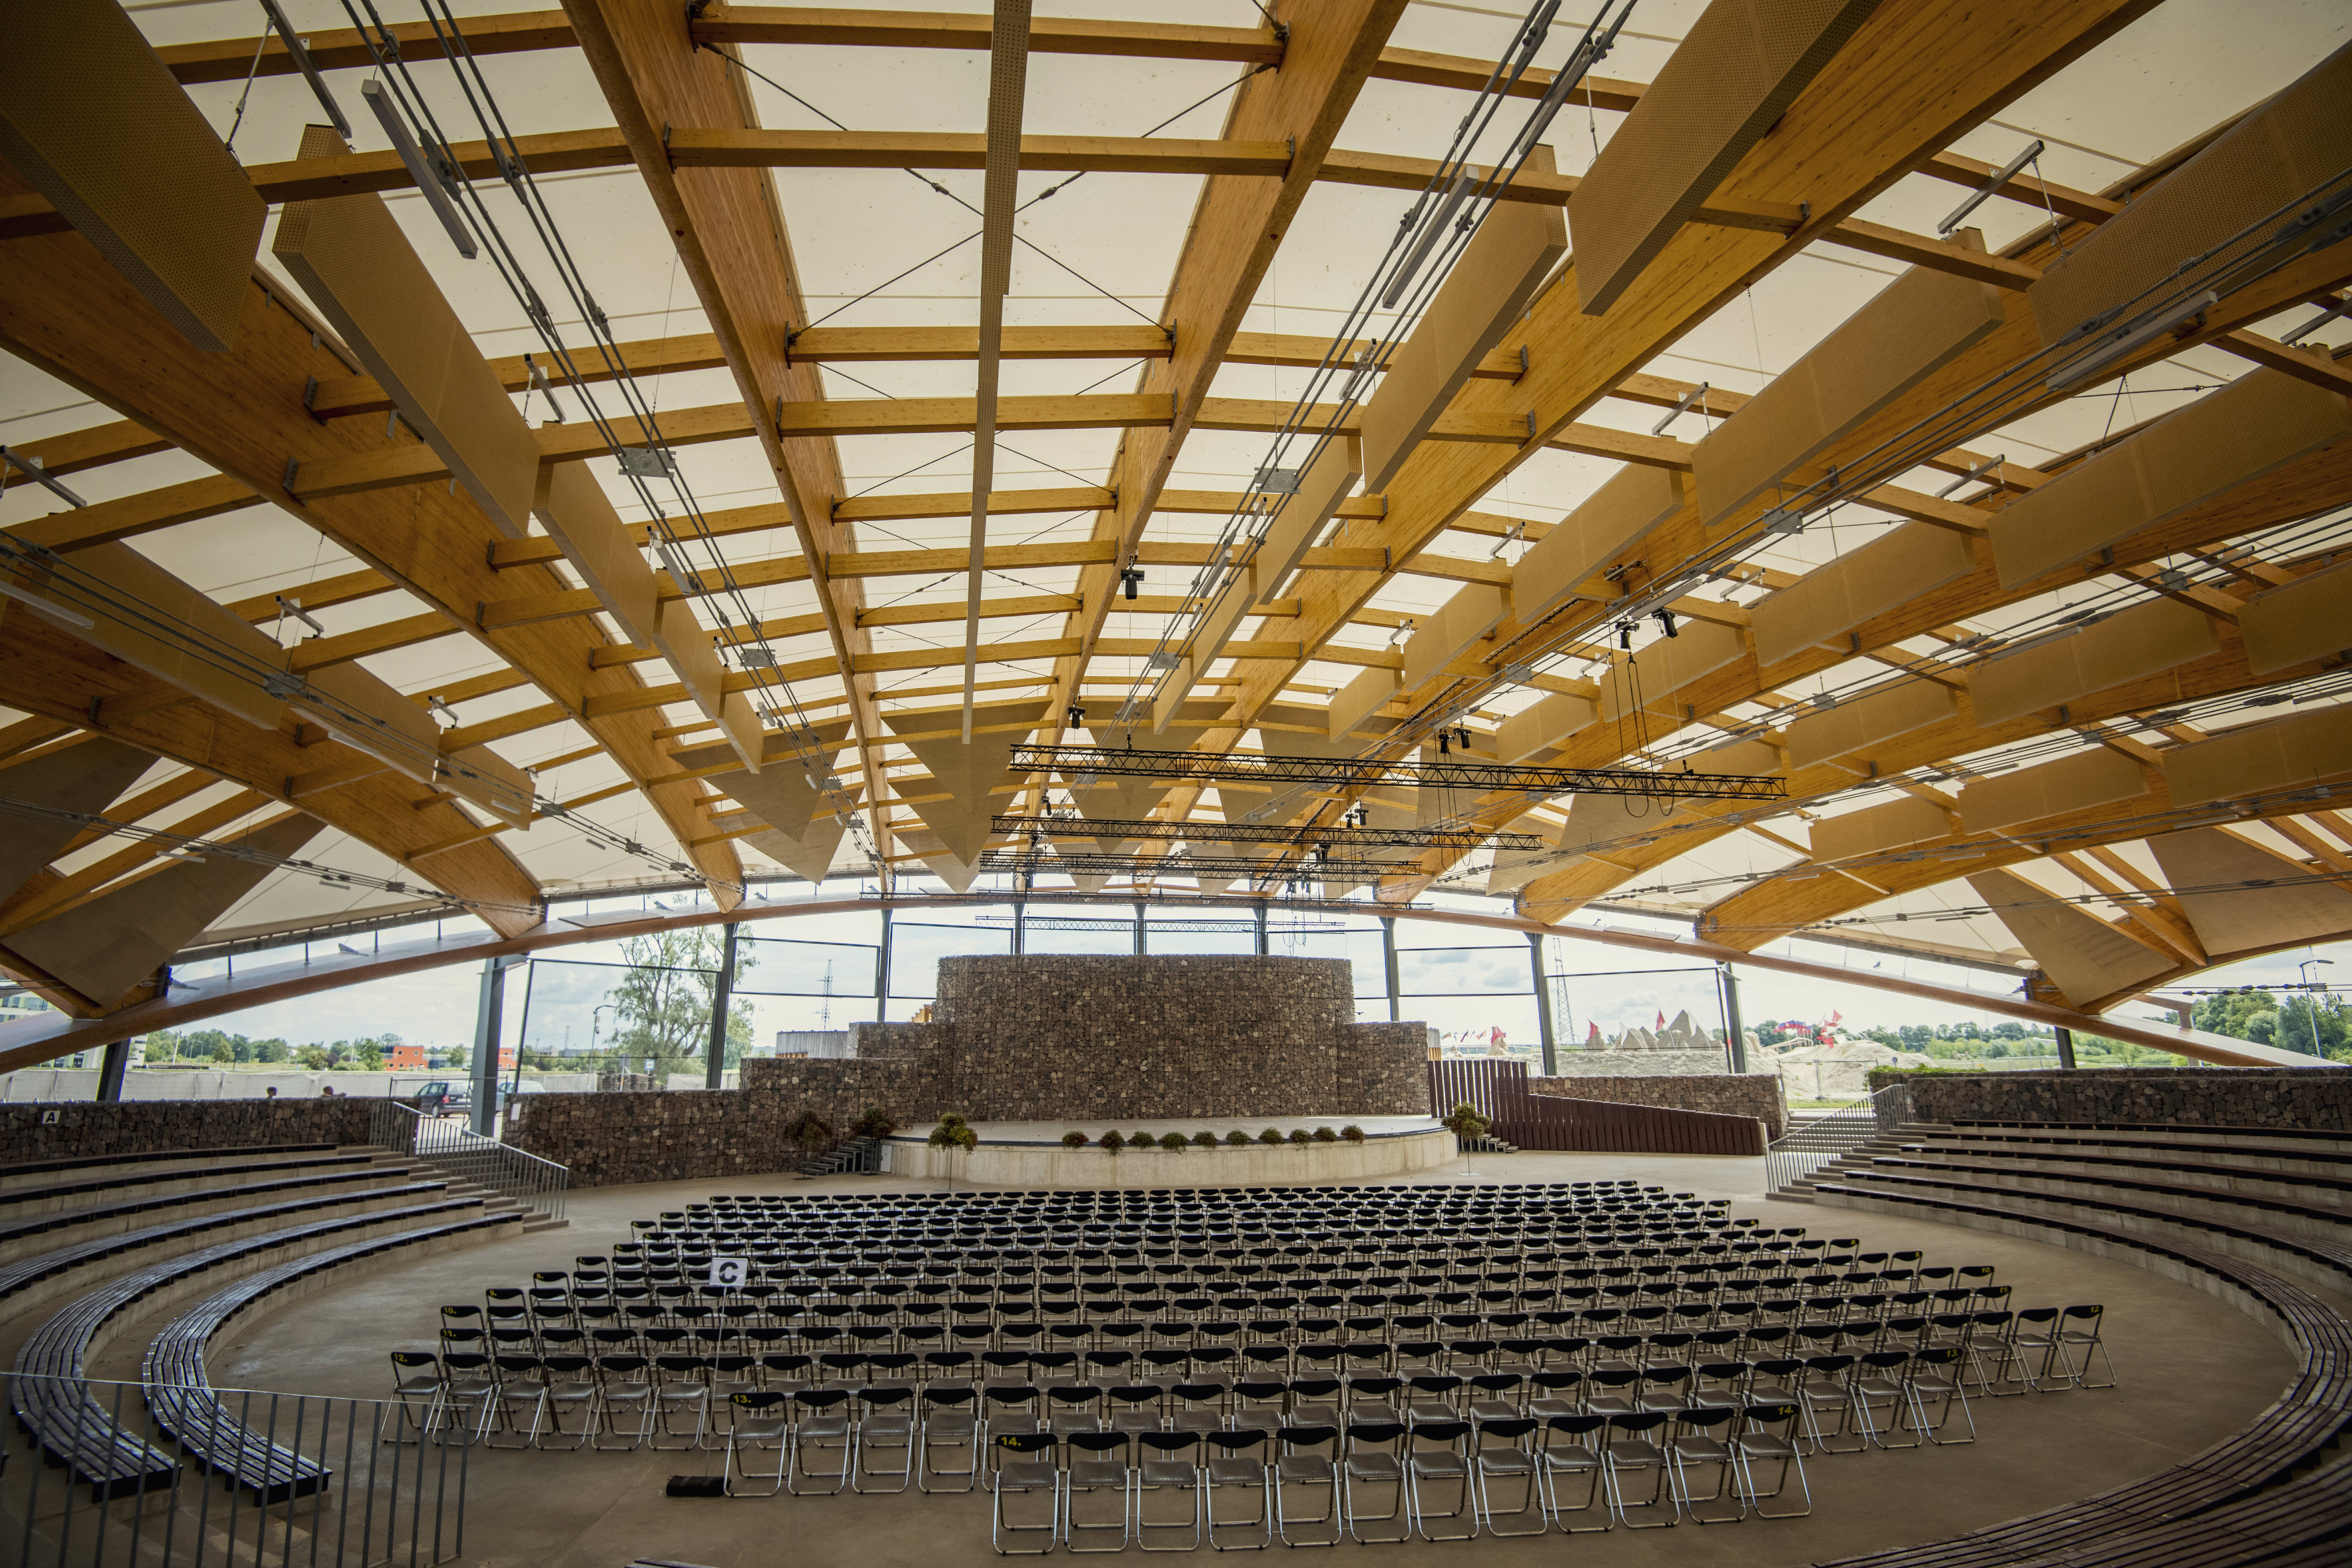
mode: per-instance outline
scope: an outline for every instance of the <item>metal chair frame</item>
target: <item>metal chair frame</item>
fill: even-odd
[[[1802,1461],[1802,1409],[1794,1403],[1751,1404],[1742,1410],[1739,1433],[1730,1443],[1742,1479],[1738,1494],[1759,1518],[1802,1518],[1812,1513],[1812,1503]],[[1773,1510],[1761,1505],[1783,1495],[1792,1468],[1806,1504],[1802,1510]],[[1763,1491],[1755,1479],[1758,1461],[1778,1460],[1781,1467],[1771,1492]],[[1765,1432],[1759,1428],[1778,1426],[1780,1432]]]
[[[1203,1468],[1202,1514],[1206,1536],[1213,1550],[1265,1550],[1273,1543],[1276,1497],[1270,1460],[1270,1428],[1259,1426],[1244,1426],[1203,1435],[1208,1447],[1213,1450]],[[1218,1491],[1255,1491],[1258,1504],[1255,1515],[1247,1519],[1219,1519],[1216,1504]],[[1220,1539],[1219,1530],[1254,1530],[1259,1538],[1236,1543]],[[1255,1459],[1238,1457],[1243,1450],[1261,1450]]]
[[[784,1487],[789,1463],[790,1433],[789,1395],[782,1392],[770,1390],[739,1393],[730,1397],[734,1415],[727,1436],[722,1471],[722,1489],[729,1497],[773,1496]],[[762,1445],[772,1445],[777,1459],[773,1471],[755,1471],[740,1462],[739,1454],[758,1451]],[[738,1479],[744,1482],[765,1481],[772,1483],[763,1493],[739,1489]]]
[[[1040,1460],[1030,1456],[1053,1453],[1056,1442],[1048,1433],[1030,1431],[997,1434],[990,1441],[996,1458],[990,1474],[992,1546],[1001,1555],[1046,1555],[1060,1540],[1062,1472],[1050,1458]],[[1008,1494],[1030,1494],[1042,1489],[1047,1495],[1047,1521],[1042,1525],[1013,1522],[1006,1517],[1005,1500]],[[1043,1532],[1045,1542],[1034,1548],[1005,1544],[1008,1539]]]

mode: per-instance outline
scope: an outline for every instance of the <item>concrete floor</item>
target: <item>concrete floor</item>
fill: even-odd
[[[2019,1306],[2103,1302],[2121,1387],[1976,1402],[1977,1446],[1825,1457],[1810,1470],[1817,1511],[1809,1520],[1748,1521],[1737,1529],[1651,1531],[1475,1542],[1479,1561],[1504,1565],[1553,1562],[1563,1550],[1627,1568],[1683,1562],[1695,1551],[1726,1564],[1813,1563],[1948,1535],[2076,1499],[2178,1462],[2244,1425],[2271,1403],[2294,1369],[2291,1354],[2271,1330],[2212,1297],[2130,1267],[2036,1243],[1916,1220],[1763,1202],[1761,1159],[1518,1153],[1482,1156],[1402,1181],[1520,1182],[1622,1177],[1733,1200],[1732,1213],[1862,1239],[1867,1248],[1924,1247],[1931,1263],[1995,1263]],[[877,1568],[992,1561],[985,1496],[673,1500],[662,1493],[672,1473],[716,1473],[719,1455],[476,1452],[462,1561],[469,1564],[610,1568],[638,1554],[722,1568],[802,1562]],[[240,1326],[211,1361],[215,1385],[381,1397],[389,1390],[388,1351],[431,1347],[440,1304],[478,1300],[485,1286],[526,1283],[532,1268],[562,1268],[628,1237],[628,1222],[720,1192],[895,1190],[951,1184],[865,1175],[811,1182],[760,1178],[595,1189],[572,1194],[570,1227],[474,1247],[354,1279]],[[124,1337],[91,1374],[132,1377],[149,1324]],[[1413,1542],[1394,1551],[1400,1563],[1460,1558],[1462,1545]],[[0,1324],[0,1349],[10,1352],[29,1324]]]

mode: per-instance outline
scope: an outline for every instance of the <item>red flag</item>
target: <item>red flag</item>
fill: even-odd
[[[1656,1013],[1655,1029],[1662,1032],[1666,1026],[1662,1009]]]

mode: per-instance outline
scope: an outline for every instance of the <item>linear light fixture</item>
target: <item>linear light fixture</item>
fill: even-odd
[[[270,23],[285,46],[290,58],[336,128],[348,142],[352,138],[352,130],[308,50],[305,41],[287,19],[278,0],[260,0]]]
[[[1661,436],[1669,426],[1707,393],[1710,384],[1703,382],[1683,395],[1671,411],[1654,425],[1652,436]]]
[[[85,507],[88,503],[75,492],[47,473],[37,458],[28,457],[0,444],[0,480],[4,480],[7,467],[14,467],[34,481],[76,508]]]
[[[2023,168],[2036,159],[2044,149],[2045,143],[2037,138],[2004,167],[1991,175],[1986,184],[1968,198],[1937,226],[1938,236],[1948,236],[1979,205],[1995,195]]]
[[[94,628],[95,622],[87,616],[49,601],[5,581],[0,581],[0,595],[23,604],[38,613],[69,626],[83,629]]]
[[[474,259],[478,254],[477,245],[439,171],[431,166],[396,106],[379,83],[373,80],[362,84],[362,95],[375,115],[416,185],[464,258]]]

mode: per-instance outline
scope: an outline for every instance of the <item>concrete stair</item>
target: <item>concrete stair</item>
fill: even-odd
[[[1911,1122],[1879,1131],[1856,1148],[1783,1187],[1768,1193],[1768,1198],[1776,1201],[1811,1204],[1815,1201],[1813,1190],[1815,1182],[1837,1182],[1857,1171],[1867,1171],[1874,1157],[1899,1153],[1906,1144],[1916,1146],[1923,1141],[1951,1132],[1951,1128],[1938,1123]]]
[[[868,1173],[877,1171],[880,1140],[871,1137],[852,1138],[830,1151],[803,1162],[793,1173],[796,1179],[807,1179],[845,1173]]]

